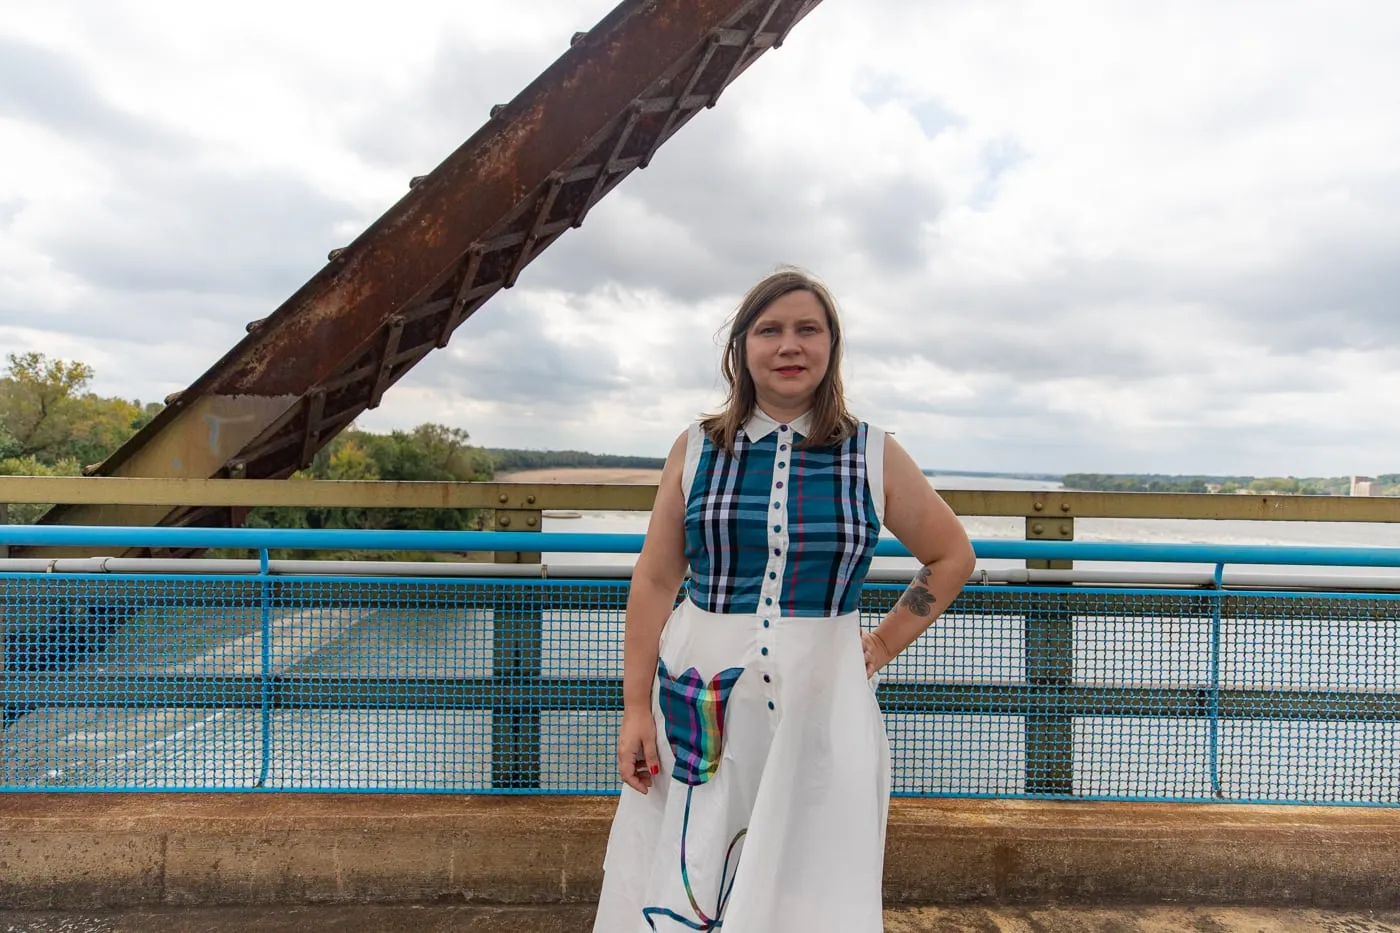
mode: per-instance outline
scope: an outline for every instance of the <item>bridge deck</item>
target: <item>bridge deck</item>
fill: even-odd
[[[241,907],[100,912],[0,912],[0,929],[13,933],[209,933],[257,931],[264,933],[316,933],[351,930],[374,930],[383,933],[442,933],[590,933],[593,909],[586,907],[547,907],[541,908],[414,905],[359,907]],[[886,933],[953,933],[958,930],[988,933],[1172,933],[1189,930],[1216,933],[1387,933],[1400,930],[1400,912],[1340,911],[1276,908],[1177,907],[894,908],[885,914]]]

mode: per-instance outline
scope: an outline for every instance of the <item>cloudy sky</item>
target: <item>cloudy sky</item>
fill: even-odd
[[[1065,0],[825,0],[778,51],[769,54],[589,215],[392,392],[360,425],[378,431],[433,420],[465,428],[482,444],[660,455],[688,419],[718,400],[716,331],[747,285],[779,263],[798,263],[826,279],[841,300],[849,339],[848,390],[859,414],[892,430],[928,469],[1335,475],[1400,471],[1400,5],[1390,0]],[[151,401],[186,386],[288,296],[404,192],[409,176],[426,173],[608,10],[610,0],[410,0],[363,5],[286,0],[215,5],[175,0],[0,0],[0,352],[32,350],[94,364],[98,392]]]

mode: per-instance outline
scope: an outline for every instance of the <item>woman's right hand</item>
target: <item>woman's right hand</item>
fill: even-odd
[[[647,793],[654,778],[660,773],[660,763],[657,751],[655,722],[649,709],[629,709],[624,712],[617,745],[617,757],[619,772],[624,783],[643,794]]]

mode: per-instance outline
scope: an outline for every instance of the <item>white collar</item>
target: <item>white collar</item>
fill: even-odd
[[[750,417],[742,429],[749,440],[755,442],[763,439],[769,434],[783,426],[789,427],[794,432],[807,436],[810,432],[812,417],[810,410],[789,422],[778,422],[760,409],[756,405]]]

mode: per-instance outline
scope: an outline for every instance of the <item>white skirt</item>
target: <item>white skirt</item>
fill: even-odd
[[[724,933],[875,933],[882,930],[882,873],[890,775],[889,745],[871,682],[866,679],[857,613],[825,618],[779,618],[766,626],[758,615],[708,613],[685,599],[668,620],[660,640],[661,665],[652,698],[662,770],[646,796],[624,785],[608,843],[595,933],[641,933],[722,929]]]

